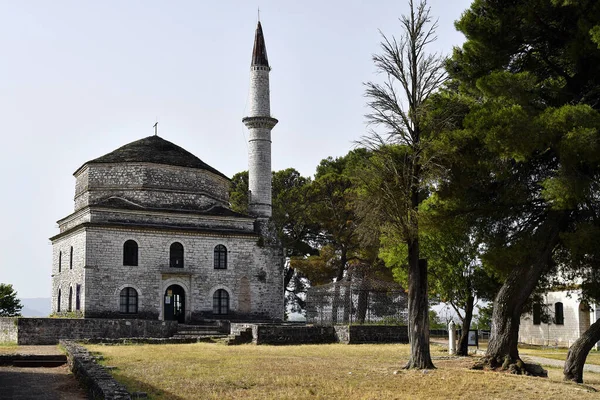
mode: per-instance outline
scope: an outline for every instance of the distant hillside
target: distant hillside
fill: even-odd
[[[24,298],[20,300],[23,307],[21,315],[25,317],[46,317],[50,315],[51,309],[51,298]]]

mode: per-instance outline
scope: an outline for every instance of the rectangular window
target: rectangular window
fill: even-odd
[[[541,321],[541,304],[537,303],[536,302],[533,306],[533,324],[536,325],[540,325]]]

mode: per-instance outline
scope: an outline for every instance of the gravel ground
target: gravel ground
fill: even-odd
[[[26,368],[7,366],[0,366],[0,400],[8,399],[21,400],[74,400],[87,399],[85,391],[81,389],[77,381],[66,365],[58,367],[48,368]],[[16,346],[3,348],[0,354],[56,355],[65,354],[55,345],[49,346]]]

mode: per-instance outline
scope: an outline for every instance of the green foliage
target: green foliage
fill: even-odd
[[[230,201],[230,205],[232,210],[243,214],[248,214],[248,204],[249,200],[248,195],[249,188],[248,177],[248,171],[243,171],[235,174],[232,178],[229,193]]]
[[[491,330],[492,315],[493,309],[493,303],[489,302],[486,306],[482,306],[478,307],[478,312],[476,318],[474,322],[474,329],[485,330]]]
[[[594,26],[590,31],[590,35],[593,41],[598,44],[598,45],[600,49],[600,26]]]
[[[0,283],[0,317],[7,317],[20,316],[20,312],[23,307],[20,301],[17,297],[17,293],[13,288],[11,284]]]
[[[429,321],[430,329],[447,329],[447,327],[445,323],[440,319],[436,311],[432,309],[429,309]]]
[[[545,240],[534,239],[533,234],[545,223],[553,219],[559,222],[564,233],[578,230],[578,224],[596,220],[600,209],[597,196],[600,171],[600,114],[600,51],[592,39],[600,21],[600,3],[593,1],[557,1],[533,0],[503,3],[476,0],[455,25],[468,38],[462,48],[457,48],[448,66],[452,81],[443,95],[437,96],[432,103],[437,108],[448,107],[463,110],[447,126],[447,130],[436,139],[448,166],[447,174],[438,188],[439,195],[455,212],[464,215],[475,234],[486,245],[482,260],[503,275],[520,265],[530,263],[535,250],[544,248]]]

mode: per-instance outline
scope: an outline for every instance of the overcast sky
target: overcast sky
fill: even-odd
[[[271,69],[271,112],[280,121],[273,131],[272,157],[274,171],[291,167],[310,177],[322,158],[345,155],[366,130],[363,82],[378,79],[370,56],[379,51],[379,30],[388,35],[400,34],[399,16],[407,12],[407,1],[395,0],[248,1],[67,0],[0,0],[0,175],[2,190],[0,197],[0,283],[12,283],[22,298],[50,296],[51,246],[48,238],[58,233],[56,221],[73,212],[74,171],[85,162],[109,152],[125,144],[153,134],[153,125],[157,117],[160,136],[181,146],[228,176],[247,169],[246,129],[240,120],[246,115],[250,60],[259,5],[260,12]],[[465,40],[452,24],[470,4],[471,0],[429,0],[433,16],[439,19],[439,39],[430,49],[448,54]]]

